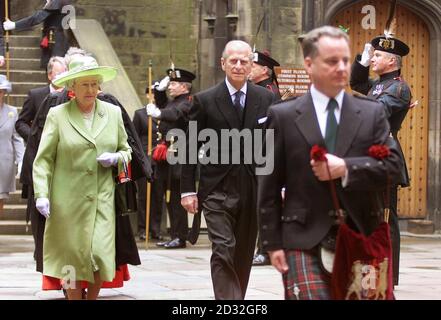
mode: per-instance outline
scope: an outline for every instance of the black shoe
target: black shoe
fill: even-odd
[[[256,254],[253,259],[252,265],[255,266],[259,266],[268,265],[272,264],[270,262],[269,256],[266,254]]]
[[[184,248],[186,247],[186,241],[184,240],[178,239],[180,238],[176,238],[172,240],[165,245],[163,246],[167,249],[171,249]]]
[[[139,231],[138,235],[139,239],[139,240],[144,241],[146,240],[146,235],[145,231]]]
[[[170,240],[166,240],[164,241],[158,242],[157,241],[156,246],[160,247],[164,247],[170,242],[172,241]]]

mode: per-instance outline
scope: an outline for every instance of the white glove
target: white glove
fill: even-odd
[[[3,29],[6,31],[10,30],[14,30],[16,26],[15,22],[14,22],[10,20],[5,20],[3,23]]]
[[[5,60],[4,56],[0,55],[0,67],[1,67],[5,64]]]
[[[96,159],[102,166],[108,168],[106,167],[114,166],[117,164],[119,159],[120,159],[121,155],[120,153],[114,153],[104,152],[97,158]]]
[[[165,91],[167,89],[170,82],[170,78],[171,77],[167,76],[165,77],[161,80],[159,84],[156,88],[156,90],[161,91]]]
[[[153,118],[157,118],[160,117],[161,113],[161,110],[154,104],[153,103],[149,103],[148,105],[147,103],[146,109],[147,115],[153,117]]]
[[[373,57],[374,51],[374,49],[371,43],[366,43],[362,55],[360,62],[360,64],[366,67],[370,66],[372,57]]]
[[[40,214],[44,216],[46,219],[49,218],[50,214],[50,206],[49,199],[47,198],[37,198],[36,201],[36,207]]]

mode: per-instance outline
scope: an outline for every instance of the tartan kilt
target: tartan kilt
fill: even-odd
[[[287,273],[282,274],[286,300],[327,300],[331,299],[330,292],[330,277],[324,273],[320,266],[318,258],[318,252],[317,247],[309,250],[285,250],[286,259],[289,269]]]

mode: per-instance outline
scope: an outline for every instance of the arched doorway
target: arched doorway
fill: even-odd
[[[404,218],[425,218],[427,213],[427,177],[428,173],[429,101],[429,75],[430,71],[429,56],[430,51],[429,30],[425,23],[420,17],[404,6],[397,5],[397,27],[396,36],[408,44],[411,50],[410,54],[403,60],[404,65],[402,74],[411,87],[414,100],[419,100],[419,105],[415,108],[411,109],[403,123],[399,136],[405,156],[411,180],[411,187],[399,190],[398,214]],[[365,43],[369,41],[374,37],[383,33],[384,28],[387,18],[389,2],[378,0],[364,1],[358,2],[338,11],[331,20],[331,25],[341,25],[349,29],[349,34],[351,38],[351,49],[353,56],[362,51]],[[368,5],[375,9],[375,29],[364,29],[361,22],[366,15],[361,9]]]

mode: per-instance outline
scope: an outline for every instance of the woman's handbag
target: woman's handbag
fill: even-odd
[[[122,156],[123,166],[123,171],[118,174],[117,181],[115,188],[115,195],[116,215],[126,215],[137,211],[137,205],[136,194],[137,190],[136,187],[136,183],[131,179],[130,164],[127,164]]]
[[[116,265],[119,266],[126,264],[137,265],[141,264],[135,239],[133,233],[130,220],[130,214],[136,212],[137,208],[136,193],[136,184],[131,178],[130,164],[125,163],[124,157],[122,157],[123,165],[123,171],[118,175],[115,190],[116,233],[115,237],[116,261]]]

